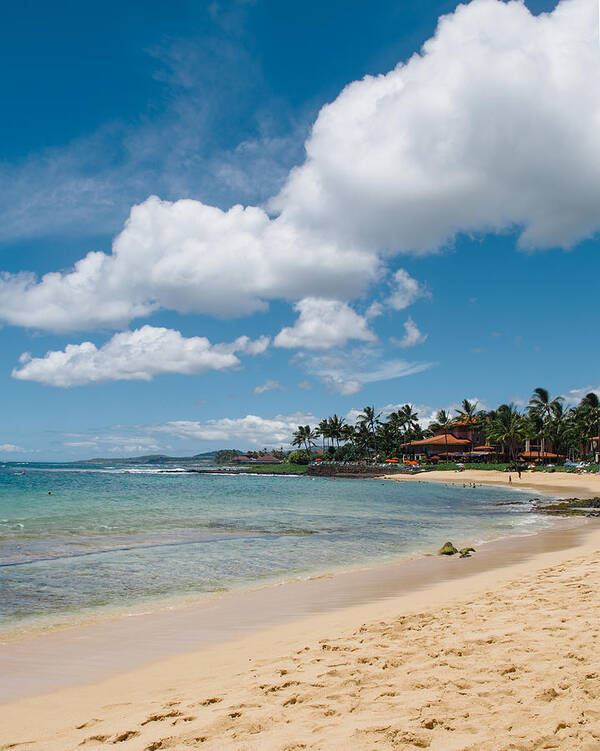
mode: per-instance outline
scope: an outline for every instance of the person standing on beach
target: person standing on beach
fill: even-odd
[[[510,485],[512,482],[512,477],[509,473],[508,481]]]

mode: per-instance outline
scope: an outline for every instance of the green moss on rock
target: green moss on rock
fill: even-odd
[[[458,553],[458,549],[454,546],[452,542],[448,541],[439,549],[438,554],[441,555],[445,555],[449,556],[454,555]]]

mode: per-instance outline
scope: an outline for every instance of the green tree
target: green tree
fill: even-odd
[[[434,433],[441,430],[444,430],[445,446],[445,453],[448,454],[448,443],[447,439],[449,426],[452,424],[452,419],[445,409],[438,410],[438,412],[433,423],[430,424],[429,429]]]
[[[578,408],[581,418],[582,431],[584,440],[596,437],[598,438],[597,450],[600,450],[600,399],[597,393],[591,392],[583,397]]]
[[[510,459],[515,459],[519,445],[526,436],[527,432],[526,422],[516,408],[512,405],[505,404],[498,407],[494,418],[489,424],[487,430],[487,440],[493,443],[502,445],[506,449]]]
[[[311,448],[315,443],[314,439],[316,435],[308,424],[304,426],[298,426],[298,428],[293,435],[292,445],[297,446],[304,446],[307,452],[310,454]]]
[[[456,409],[456,414],[459,421],[468,424],[474,423],[477,415],[477,410],[478,402],[476,401],[472,402],[466,399],[463,399],[460,408]]]
[[[557,397],[551,398],[548,390],[540,387],[534,389],[533,393],[529,401],[528,410],[535,415],[539,415],[542,419],[542,430],[540,436],[540,444],[542,455],[546,449],[546,441],[550,428],[551,419],[557,408],[563,402],[562,397]]]
[[[375,415],[375,410],[373,406],[367,406],[363,408],[363,412],[358,417],[357,424],[362,428],[366,429],[370,436],[371,440],[367,442],[367,445],[372,444],[375,456],[377,453],[377,446],[376,427],[381,413]]]
[[[329,427],[329,432],[332,439],[336,442],[336,446],[339,448],[340,442],[343,438],[344,434],[344,429],[346,424],[345,419],[340,417],[336,414],[328,419]]]
[[[290,452],[287,457],[287,461],[292,464],[304,465],[308,465],[310,463],[311,457],[310,453],[305,450],[301,449]]]

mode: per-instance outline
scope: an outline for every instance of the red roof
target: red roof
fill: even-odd
[[[255,458],[251,457],[246,454],[242,454],[232,458],[231,462],[254,463],[259,463],[274,464],[281,463],[281,460],[271,454],[266,454]]]
[[[495,447],[486,445],[484,445],[480,446],[474,447],[473,451],[495,451]]]
[[[463,439],[459,439],[451,434],[443,434],[441,435],[437,435],[426,439],[414,441],[402,445],[407,446],[429,446],[427,445],[436,446],[462,446],[469,445],[470,441]]]
[[[276,457],[272,454],[264,454],[253,460],[257,463],[263,463],[274,464],[281,463],[281,460]]]

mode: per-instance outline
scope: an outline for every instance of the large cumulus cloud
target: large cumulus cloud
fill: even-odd
[[[282,191],[268,203],[269,215],[263,208],[234,206],[228,212],[190,199],[167,204],[154,197],[133,208],[126,226],[115,241],[111,254],[91,253],[69,271],[50,274],[39,281],[30,275],[5,275],[0,283],[0,320],[11,324],[60,331],[119,326],[159,308],[224,316],[241,315],[265,308],[269,300],[317,297],[349,301],[379,277],[382,261],[395,252],[434,252],[461,232],[518,230],[523,248],[569,247],[600,228],[600,58],[597,3],[592,0],[563,0],[552,13],[533,16],[520,1],[474,0],[441,19],[436,33],[412,59],[384,75],[353,82],[320,112],[306,144],[306,161],[291,172]]]

